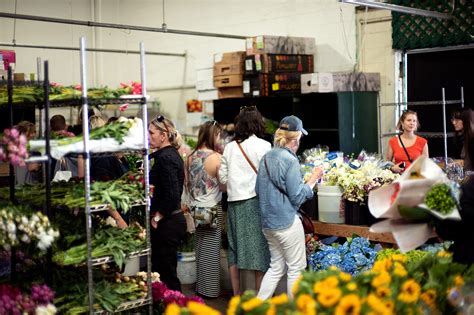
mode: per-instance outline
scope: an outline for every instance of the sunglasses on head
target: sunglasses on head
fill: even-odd
[[[155,122],[161,123],[163,124],[167,133],[169,134],[169,130],[167,125],[165,121],[165,117],[161,115],[159,116],[155,119],[157,121]],[[161,128],[158,126],[161,130],[163,128]]]
[[[257,107],[254,105],[250,106],[242,106],[240,107],[240,111],[249,111],[256,110]]]

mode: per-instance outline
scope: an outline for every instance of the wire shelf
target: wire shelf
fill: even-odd
[[[110,204],[101,204],[97,205],[91,205],[90,208],[91,213],[105,211],[111,209],[111,208]],[[143,199],[144,200],[139,200],[134,202],[129,206],[131,207],[144,206],[146,205],[146,201]]]
[[[386,103],[382,103],[379,105],[383,107],[386,106],[397,106],[401,105],[412,106],[434,105],[442,105],[443,101],[419,101],[417,102],[406,102]],[[448,105],[453,104],[461,104],[464,102],[461,100],[448,100],[444,102],[444,104]]]
[[[143,298],[132,301],[121,303],[113,313],[120,312],[140,307],[151,304],[153,300],[149,299]],[[110,312],[104,311],[97,311],[92,314],[97,315],[101,315],[110,314]]]
[[[92,265],[95,266],[101,265],[106,263],[110,263],[114,261],[114,260],[113,256],[103,256],[105,257],[93,258],[92,261]],[[148,248],[143,250],[132,252],[130,254],[126,255],[126,259],[131,258],[137,257],[146,256],[149,254],[150,250]]]
[[[141,105],[145,104],[145,100],[141,95],[136,97],[122,98],[96,99],[87,98],[87,101],[90,106],[121,105],[125,104],[134,105],[136,104]],[[56,100],[50,100],[50,108],[67,107],[77,107],[82,106],[82,98],[70,98],[72,99]],[[35,108],[39,106],[41,109],[44,104],[44,100],[39,99],[35,101],[29,101],[13,103],[13,108]],[[5,105],[8,103],[0,103],[0,106]]]

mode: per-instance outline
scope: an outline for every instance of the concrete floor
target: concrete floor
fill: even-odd
[[[207,305],[221,312],[221,314],[225,315],[227,309],[228,303],[232,296],[232,291],[230,290],[220,290],[222,291],[220,296],[216,298],[203,298],[206,304]],[[195,285],[193,284],[182,284],[182,291],[184,295],[188,296],[192,295],[196,295],[195,290],[194,292]]]

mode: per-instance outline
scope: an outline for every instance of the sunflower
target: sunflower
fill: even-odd
[[[305,314],[310,315],[316,315],[316,303],[312,297],[310,295],[306,294],[302,294],[297,298],[296,303],[298,310],[299,310]]]
[[[444,250],[442,250],[438,252],[437,255],[439,257],[444,257],[448,258],[451,257],[452,254]]]
[[[317,298],[318,302],[324,307],[331,307],[335,305],[339,300],[342,294],[342,292],[337,288],[333,288],[331,289],[327,289],[319,294]]]
[[[463,285],[464,285],[464,280],[462,276],[458,274],[458,275],[455,276],[454,280],[455,286],[460,287]]]
[[[346,285],[348,286],[346,286],[349,291],[353,291],[357,290],[357,284],[353,282],[351,282]]]
[[[355,294],[351,294],[344,296],[340,301],[334,312],[335,315],[344,315],[348,314],[352,315],[356,315],[360,314],[361,307],[361,303],[359,297]]]
[[[274,305],[270,305],[269,309],[267,310],[266,315],[276,315],[276,306]]]
[[[168,304],[168,306],[167,306],[164,314],[167,315],[179,315],[180,313],[180,308],[177,304],[173,303],[172,304]]]
[[[339,275],[340,279],[345,282],[349,282],[352,278],[352,277],[349,273],[343,272],[342,271]]]
[[[388,287],[377,287],[376,290],[376,295],[380,298],[386,298],[390,296],[391,294],[391,289]]]
[[[392,312],[388,309],[387,308],[384,302],[375,295],[371,293],[371,294],[368,295],[367,299],[367,303],[376,315],[377,314],[391,314],[394,312]]]
[[[376,277],[372,279],[372,283],[371,281],[372,286],[376,288],[380,286],[389,285],[391,281],[391,277],[389,273],[384,271],[385,272],[380,272]]]
[[[402,263],[406,262],[406,256],[404,255],[399,254],[395,254],[389,257],[393,260],[392,261],[396,262],[400,262]]]
[[[398,299],[403,302],[406,303],[413,303],[418,301],[420,294],[420,290],[421,292],[420,286],[415,280],[411,279],[408,280],[403,283],[400,294],[398,295]]]
[[[287,303],[289,301],[288,296],[284,293],[281,294],[270,299],[270,303],[274,305],[279,305]]]
[[[227,315],[234,315],[236,312],[238,306],[240,302],[240,296],[235,296],[233,297],[232,297],[229,303],[229,305],[227,311]]]
[[[188,310],[192,313],[190,314],[196,314],[196,315],[200,314],[213,315],[220,315],[220,312],[219,312],[212,308],[208,306],[207,305],[192,301],[189,301],[187,305]]]
[[[392,261],[389,259],[384,259],[375,262],[372,268],[372,271],[377,272],[383,272],[389,270],[392,265]]]
[[[263,304],[263,300],[257,297],[255,297],[243,303],[242,304],[242,309],[247,312],[254,309],[262,304]]]
[[[408,274],[405,268],[401,263],[397,262],[395,262],[394,265],[394,274],[399,277],[404,277]]]
[[[299,277],[294,283],[291,289],[292,295],[295,296],[299,288],[299,282],[301,281],[302,277],[302,275],[299,276]]]
[[[336,276],[331,276],[327,278],[314,284],[313,289],[314,293],[320,293],[328,289],[330,289],[337,288],[339,281]]]
[[[427,305],[430,309],[435,310],[436,308],[435,302],[436,300],[436,291],[433,289],[428,289],[428,290],[424,292],[420,295],[420,299],[427,304]]]

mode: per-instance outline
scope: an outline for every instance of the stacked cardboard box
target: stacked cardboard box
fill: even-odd
[[[277,36],[258,36],[247,39],[247,56],[245,62],[245,74],[243,84],[243,92],[245,96],[279,96],[299,94],[301,91],[301,79],[300,77],[302,73],[310,73],[314,71],[314,63],[315,43],[314,38],[284,37]]]
[[[220,53],[214,55],[214,62],[213,73],[214,77],[213,82],[215,88],[217,88],[219,99],[228,98],[234,98],[243,97],[242,87],[243,83],[245,52],[243,51],[238,51],[236,52]]]
[[[303,74],[301,77],[301,94],[316,92],[322,93],[327,92],[341,92],[364,91],[380,91],[380,73],[348,72],[340,72],[338,73],[315,73]]]

